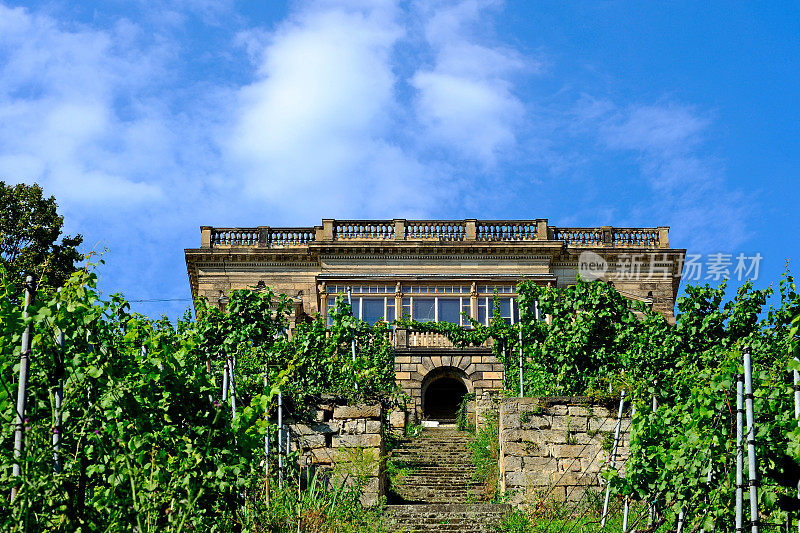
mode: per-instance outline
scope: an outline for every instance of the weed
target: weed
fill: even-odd
[[[470,423],[468,414],[469,402],[475,399],[475,393],[469,393],[464,395],[458,408],[456,424],[459,430],[464,431],[474,432],[475,428],[474,424]]]
[[[603,436],[603,440],[601,446],[604,451],[611,452],[613,448],[614,440],[614,434],[609,431],[601,432]]]

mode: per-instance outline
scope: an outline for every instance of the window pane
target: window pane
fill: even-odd
[[[361,301],[362,319],[370,324],[373,324],[380,320],[384,319],[385,312],[384,309],[384,298],[362,298]]]
[[[511,324],[511,299],[507,298],[499,298],[498,301],[500,308],[500,312],[501,316],[507,324]]]
[[[438,321],[441,322],[448,322],[456,324],[460,324],[460,300],[457,298],[439,298],[438,303],[438,314],[439,312]]]
[[[396,319],[395,310],[395,298],[391,296],[387,298],[386,309],[386,317],[385,317],[387,321],[392,321]]]
[[[412,304],[412,316],[414,320],[421,322],[434,321],[435,319],[435,298],[424,298],[414,297]]]
[[[335,302],[335,298],[333,297],[328,297],[327,300],[327,311],[326,316],[327,320],[327,325],[332,325],[333,321],[331,315],[331,311],[333,307]]]
[[[465,298],[461,298],[461,310],[462,314],[467,314],[465,315],[472,316],[471,309],[471,299],[467,297],[463,297]],[[464,325],[468,325],[471,323],[466,319],[462,317],[462,322]]]
[[[484,325],[487,325],[487,298],[478,298],[478,312],[477,321]]]
[[[402,304],[403,308],[402,311],[402,317],[406,318],[410,318],[411,316],[411,299],[407,297],[402,299]]]

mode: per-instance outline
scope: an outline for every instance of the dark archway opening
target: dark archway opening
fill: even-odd
[[[429,420],[452,421],[456,419],[458,409],[464,396],[468,391],[464,383],[459,379],[452,377],[442,377],[431,382],[425,390],[424,399],[424,417]]]

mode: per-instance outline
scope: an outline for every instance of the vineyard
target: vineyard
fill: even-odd
[[[498,315],[488,328],[475,323],[470,331],[440,323],[412,323],[413,327],[446,335],[458,346],[477,346],[492,337],[494,354],[504,362],[507,394],[519,395],[521,382],[525,396],[586,395],[618,401],[623,390],[633,402],[630,453],[623,476],[613,469],[606,472],[617,511],[631,507],[642,511],[631,517],[626,530],[733,530],[736,522],[737,386],[745,370],[743,352],[748,352],[752,361],[752,401],[755,421],[754,447],[744,457],[743,505],[748,523],[752,493],[758,496],[756,527],[783,528],[797,521],[800,454],[794,371],[800,369],[797,335],[800,328],[800,301],[793,278],[787,273],[779,283],[776,306],[766,306],[773,290],[754,290],[749,282],[741,287],[731,301],[725,301],[725,287],[687,286],[685,296],[678,299],[676,325],[670,326],[662,316],[637,303],[628,301],[607,284],[580,282],[563,290],[546,289],[524,281],[519,285],[521,324],[508,326]],[[520,530],[567,532],[581,523],[554,521],[552,516],[579,516],[589,511],[584,500],[560,508],[546,521],[522,514]],[[748,482],[747,458],[754,457],[754,482]],[[537,314],[552,317],[549,323],[537,319]]]
[[[106,302],[97,297],[95,273],[78,271],[57,291],[24,293],[0,277],[1,376],[0,403],[4,428],[0,438],[0,489],[7,504],[0,507],[0,528],[5,531],[271,531],[283,523],[291,505],[293,517],[303,502],[282,493],[273,494],[272,507],[266,505],[264,438],[275,432],[274,411],[278,391],[294,396],[296,405],[303,405],[304,396],[320,392],[335,392],[352,398],[389,397],[394,390],[393,368],[384,325],[373,328],[352,318],[345,303],[327,330],[321,320],[299,325],[291,339],[286,334],[290,307],[286,298],[267,291],[232,291],[225,313],[199,301],[196,320],[182,319],[175,325],[131,313],[125,300],[115,294]],[[17,388],[21,363],[29,360],[26,404],[17,411]],[[225,403],[221,395],[224,370],[233,370]],[[351,340],[357,343],[360,358],[351,360]],[[353,495],[339,494],[343,501],[352,501]],[[354,507],[350,514],[364,520]]]
[[[328,492],[315,480],[307,480],[305,491],[289,481],[277,488],[276,406],[279,394],[291,398],[297,418],[315,395],[331,392],[354,401],[403,402],[394,380],[393,351],[383,321],[373,326],[353,318],[346,302],[339,297],[329,327],[319,317],[290,329],[291,301],[267,289],[232,291],[224,311],[200,300],[196,320],[187,315],[175,324],[134,314],[122,296],[100,297],[92,270],[73,273],[59,291],[16,286],[0,271],[0,411],[4,425],[0,437],[0,527],[8,531],[371,531],[383,529],[380,507],[363,509],[356,485]],[[605,283],[581,281],[565,290],[545,289],[524,281],[518,286],[522,322],[509,326],[498,315],[491,325],[468,328],[442,323],[400,321],[403,325],[444,334],[457,346],[479,346],[491,337],[494,354],[504,362],[507,394],[529,396],[584,395],[618,401],[622,390],[632,402],[631,452],[623,473],[607,470],[612,506],[632,508],[628,529],[734,530],[736,507],[737,389],[746,351],[752,357],[752,405],[755,415],[753,449],[742,457],[755,459],[760,527],[786,527],[797,514],[800,473],[800,430],[795,409],[792,371],[800,369],[796,337],[800,322],[800,298],[789,274],[779,284],[774,306],[766,306],[772,292],[743,285],[731,301],[725,301],[725,288],[687,287],[674,326],[645,306],[631,303]],[[519,512],[513,516],[515,530],[567,532],[581,524],[583,507],[560,507],[558,519]],[[289,479],[298,456],[283,457]],[[743,487],[744,510],[750,510],[750,489]],[[22,374],[25,395],[17,394]]]

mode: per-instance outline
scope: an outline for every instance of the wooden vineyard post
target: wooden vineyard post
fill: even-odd
[[[14,461],[12,469],[12,477],[21,477],[21,467],[20,463],[24,447],[25,419],[28,379],[31,349],[31,327],[28,323],[23,332],[21,345],[19,379],[16,411],[14,447]],[[34,284],[32,276],[26,276],[24,299],[23,319],[28,319],[28,309],[33,297]],[[15,500],[20,486],[16,483],[11,489],[11,500]]]
[[[231,408],[232,416],[235,417],[237,413],[237,403],[235,383],[235,367],[236,361],[235,357],[229,357],[227,363],[228,369],[229,391],[231,399]]]
[[[630,498],[625,495],[623,514],[622,533],[628,533],[628,526],[630,507]],[[631,418],[635,417],[636,409],[635,403],[631,402]]]
[[[523,359],[524,355],[523,346],[522,321],[522,309],[519,298],[517,300],[517,322],[519,329],[518,335],[519,349],[519,397],[524,398],[524,382]],[[514,318],[514,306],[512,304],[511,307],[510,312],[512,323]],[[503,360],[505,365],[505,350]]]
[[[229,379],[229,373],[227,360],[226,358],[225,364],[223,368],[222,389],[222,401],[223,403],[227,402],[228,397]]]
[[[648,521],[649,519],[648,526],[654,522],[656,515],[656,507],[655,502],[648,502],[648,515],[649,513]],[[658,411],[658,399],[655,392],[652,399],[652,412],[655,413]],[[654,381],[654,385],[657,385],[658,381]]]

